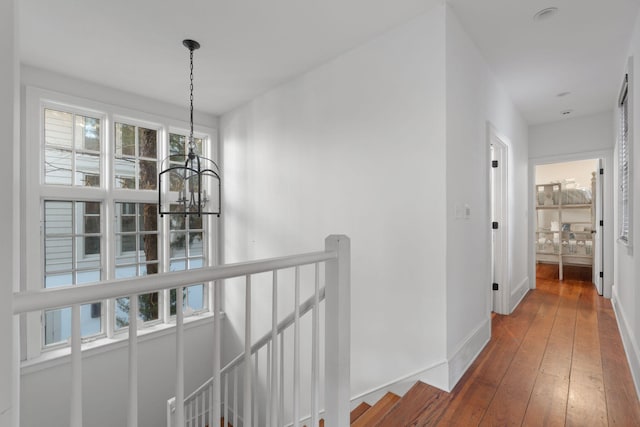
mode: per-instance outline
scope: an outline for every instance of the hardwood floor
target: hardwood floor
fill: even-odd
[[[494,315],[491,341],[450,394],[442,393],[438,416],[431,416],[429,422],[410,425],[475,426],[640,426],[640,408],[610,301],[598,296],[592,283],[573,280],[559,281],[543,267],[537,280],[537,289],[528,294],[513,314],[509,316]]]

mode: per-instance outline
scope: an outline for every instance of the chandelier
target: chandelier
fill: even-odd
[[[221,208],[221,184],[219,167],[214,161],[201,155],[204,147],[201,139],[194,138],[193,123],[193,52],[201,47],[197,41],[187,39],[183,41],[183,45],[189,49],[190,55],[190,131],[187,141],[183,137],[173,138],[178,135],[170,137],[169,154],[162,162],[158,179],[159,207],[160,217],[165,214],[194,215],[212,214],[220,216]]]

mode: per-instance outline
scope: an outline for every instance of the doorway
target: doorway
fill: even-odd
[[[535,166],[534,207],[534,223],[535,271],[536,276],[550,278],[554,276],[559,280],[575,280],[592,282],[596,287],[599,294],[603,294],[603,281],[601,275],[603,260],[603,230],[602,223],[603,215],[602,202],[603,198],[602,159],[592,159],[543,164]]]

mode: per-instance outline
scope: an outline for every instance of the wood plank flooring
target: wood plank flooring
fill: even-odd
[[[431,395],[430,399],[439,399],[439,405],[428,405],[412,423],[396,425],[428,426],[640,426],[640,408],[610,301],[598,296],[592,283],[575,280],[558,281],[551,271],[542,266],[537,279],[537,289],[528,293],[515,312],[508,316],[493,315],[492,339],[451,393],[440,392],[438,396]]]

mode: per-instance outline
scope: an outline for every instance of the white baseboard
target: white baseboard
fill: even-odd
[[[631,334],[627,319],[621,307],[619,306],[617,293],[614,286],[611,300],[624,348],[631,372],[635,387],[637,396],[640,396],[640,353],[638,344]]]
[[[491,334],[491,321],[489,317],[479,326],[463,341],[450,359],[437,363],[413,373],[360,394],[351,399],[351,409],[363,402],[374,404],[389,391],[402,396],[419,380],[420,381],[448,392],[453,388],[489,341]]]
[[[447,370],[448,366],[447,361],[442,361],[413,373],[360,394],[351,399],[351,408],[354,408],[364,401],[369,404],[373,404],[376,402],[388,392],[392,392],[401,396],[405,394],[418,380],[446,391],[448,374]]]
[[[510,297],[510,309],[509,313],[512,313],[522,300],[527,293],[529,289],[529,278],[525,277],[517,286],[512,289]]]
[[[491,318],[490,316],[473,331],[463,341],[458,348],[449,359],[448,364],[449,370],[447,391],[452,390],[460,379],[487,344],[491,337]]]

